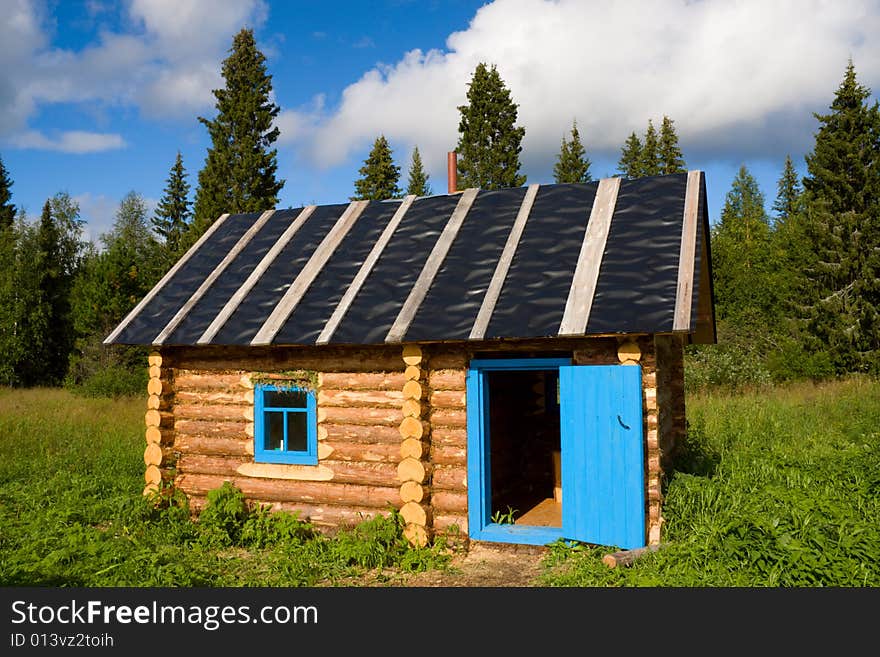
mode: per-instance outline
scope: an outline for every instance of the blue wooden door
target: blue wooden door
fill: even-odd
[[[595,544],[613,546],[629,549],[645,546],[645,500],[641,386],[641,367],[613,365],[609,366],[564,366],[559,368],[560,382],[562,509],[563,535],[567,538]]]

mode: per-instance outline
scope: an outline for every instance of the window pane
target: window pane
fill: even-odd
[[[284,426],[284,413],[276,412],[264,412],[264,419],[265,428],[264,435],[264,449],[269,450],[283,450]]]
[[[307,437],[307,413],[293,412],[286,414],[287,418],[288,442],[288,451],[299,451],[303,452],[307,451],[308,442]]]
[[[293,390],[281,390],[277,391],[264,391],[264,403],[265,407],[305,408],[307,403],[307,394],[305,391]]]

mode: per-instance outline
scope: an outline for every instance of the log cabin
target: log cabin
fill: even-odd
[[[105,339],[105,344],[150,345],[145,454],[145,494],[167,485],[185,492],[195,513],[205,506],[207,492],[231,481],[251,502],[293,512],[327,530],[398,509],[410,542],[422,546],[439,536],[468,540],[545,545],[561,538],[629,549],[660,543],[663,520],[662,491],[685,428],[683,349],[686,344],[716,342],[705,179],[701,171],[637,179],[610,178],[583,184],[553,184],[494,190],[468,189],[450,194],[222,215]]]

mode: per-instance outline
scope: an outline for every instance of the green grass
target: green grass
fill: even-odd
[[[193,522],[180,496],[156,505],[142,499],[143,400],[83,398],[59,389],[0,390],[0,586],[313,586],[392,582],[391,574],[447,567],[450,554],[442,548],[411,550],[401,536],[399,517],[379,518],[332,537],[317,534],[310,525],[289,514],[267,514],[247,507],[235,489],[214,491],[200,522]],[[801,384],[752,392],[699,394],[688,397],[689,434],[675,473],[666,485],[664,548],[637,561],[631,568],[608,569],[600,559],[610,548],[556,544],[545,559],[544,586],[683,586],[880,587],[880,383],[861,378],[821,385]]]
[[[664,548],[639,560],[631,568],[609,569],[600,562],[607,549],[557,545],[548,560],[544,584],[562,586],[858,587],[880,586],[880,384],[863,378],[819,385],[805,384],[734,394],[703,394],[687,398],[688,440],[666,490]]]
[[[386,571],[416,571],[446,566],[450,556],[441,548],[411,549],[402,536],[399,515],[381,516],[330,538],[290,514],[271,514],[247,507],[236,489],[212,491],[211,504],[200,522],[193,522],[181,496],[165,498],[161,504],[143,499],[143,399],[95,399],[78,397],[60,389],[0,390],[0,586],[307,586],[344,584],[356,578],[380,583]]]

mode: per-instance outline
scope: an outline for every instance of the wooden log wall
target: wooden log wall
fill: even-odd
[[[402,506],[397,468],[401,460],[400,418],[405,383],[404,368],[398,346],[392,359],[389,349],[353,350],[331,348],[269,352],[244,350],[167,349],[174,357],[173,379],[174,395],[170,399],[168,426],[169,450],[177,456],[174,484],[187,494],[194,512],[205,506],[207,492],[229,481],[242,490],[250,502],[294,512],[321,528],[349,525]],[[318,465],[254,463],[254,385],[261,380],[290,380],[294,370],[317,372]]]
[[[412,545],[425,546],[432,539],[431,493],[430,489],[431,467],[429,459],[431,428],[428,422],[430,403],[427,381],[428,366],[427,355],[418,345],[405,345],[402,352],[402,359],[405,367],[401,406],[402,416],[399,423],[400,445],[399,449],[400,461],[397,468],[401,505],[400,512],[406,523],[405,535]]]
[[[175,465],[176,456],[172,448],[174,438],[173,431],[174,418],[172,413],[174,384],[173,371],[167,359],[163,362],[162,354],[153,351],[148,357],[149,373],[147,407],[145,418],[146,429],[145,434],[146,445],[143,458],[145,466],[145,487],[142,493],[146,496],[158,492],[162,483],[169,482],[172,477],[171,468]]]

